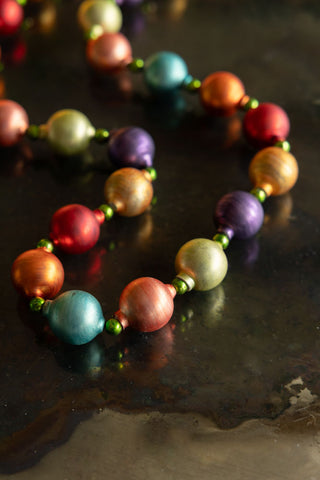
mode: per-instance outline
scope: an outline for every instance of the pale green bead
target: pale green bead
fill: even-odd
[[[58,111],[51,116],[47,123],[47,140],[54,151],[63,155],[74,155],[82,153],[87,149],[91,139],[95,135],[95,130],[87,117],[82,113],[76,110],[67,109]]]
[[[188,275],[194,282],[194,289],[197,290],[204,291],[212,289],[222,282],[226,274],[228,266],[227,258],[220,244],[217,242],[207,239],[198,238],[190,241],[183,245],[178,252],[175,261],[175,267],[178,277]]]
[[[122,24],[122,14],[120,9],[113,0],[86,0],[80,4],[78,11],[78,21],[84,32],[89,32],[94,27],[98,26],[102,28],[101,32],[112,33],[116,33],[120,31]]]

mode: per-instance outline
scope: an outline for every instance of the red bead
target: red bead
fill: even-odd
[[[164,284],[159,280],[149,277],[142,277],[133,281],[127,285],[120,296],[119,305],[120,309],[115,315],[121,323],[123,328],[129,326],[136,330],[143,332],[151,332],[162,328],[170,319],[173,313],[174,307],[173,299],[176,294],[176,290],[172,285]]]
[[[3,99],[0,102],[0,146],[7,147],[13,146],[19,142],[25,133],[28,127],[29,123],[28,117],[26,111],[17,103],[11,100]]]
[[[23,9],[16,0],[0,0],[0,36],[6,36],[15,34],[19,29],[22,23],[24,14],[23,13]]]
[[[249,142],[256,147],[261,148],[274,145],[278,141],[285,140],[289,133],[290,129],[290,121],[285,111],[280,107],[271,103],[262,103],[255,109],[250,109],[245,115],[243,123],[244,132]]]
[[[94,212],[88,208],[84,206],[76,204],[72,204],[61,208],[53,215],[50,227],[50,237],[55,245],[65,252],[72,254],[80,254],[85,252],[92,248],[98,241],[100,233],[100,225]]]

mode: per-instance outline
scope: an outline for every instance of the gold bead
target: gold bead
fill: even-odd
[[[78,11],[78,21],[81,27],[85,32],[89,32],[96,25],[103,27],[101,33],[107,32],[108,33],[117,33],[121,29],[122,23],[122,14],[120,9],[113,0],[86,0],[80,4]]]

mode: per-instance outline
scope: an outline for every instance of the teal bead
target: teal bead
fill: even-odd
[[[178,88],[182,86],[188,74],[188,69],[184,60],[178,55],[172,52],[163,51],[154,54],[147,59],[144,65],[144,76],[146,84],[153,93],[161,94],[173,92]]]
[[[48,319],[49,324],[54,334],[63,341],[75,345],[81,345],[89,342],[103,331],[105,322],[100,304],[96,298],[90,294],[86,292],[78,290],[71,290],[62,294],[52,301],[46,301],[43,307],[43,313]]]

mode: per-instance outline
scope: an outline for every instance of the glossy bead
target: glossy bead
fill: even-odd
[[[181,295],[185,293],[189,290],[188,287],[188,285],[181,279],[177,277],[175,277],[171,282],[172,284],[176,290],[177,294]]]
[[[229,246],[230,240],[228,236],[226,234],[222,233],[218,233],[214,235],[213,240],[216,242],[220,243],[224,251]]]
[[[228,264],[226,256],[220,244],[208,239],[196,238],[183,245],[178,252],[175,261],[175,267],[177,274],[177,276],[183,278],[182,274],[189,276],[194,282],[194,289],[202,291],[210,290],[222,282],[227,272]]]
[[[100,233],[100,224],[94,212],[88,208],[84,206],[76,204],[71,204],[66,206],[65,206],[56,211],[51,220],[50,229],[50,237],[55,245],[65,252],[71,254],[80,254],[85,252],[92,248],[98,241]]]
[[[175,53],[163,51],[164,52],[158,52],[147,58],[144,65],[144,76],[146,84],[152,92],[160,94],[165,93],[169,93],[181,87],[188,73],[187,65],[181,57]]]
[[[54,246],[52,242],[50,240],[46,239],[42,239],[36,244],[37,248],[45,248],[47,251],[52,252],[53,252],[54,248]]]
[[[294,156],[290,153],[278,147],[267,147],[256,154],[252,160],[249,167],[249,177],[255,187],[261,188],[266,192],[268,196],[273,195],[280,195],[286,193],[293,187],[297,180],[299,172],[297,162]]]
[[[241,239],[249,238],[257,233],[263,223],[264,213],[263,208],[257,198],[248,192],[240,191],[237,191],[224,195],[219,201],[216,208],[214,219],[219,231],[225,233],[230,240],[234,236]]]
[[[78,12],[78,21],[82,29],[86,32],[90,31],[91,28],[97,25],[101,27],[101,33],[107,32],[108,33],[115,33],[121,30],[122,22],[122,14],[120,8],[115,4],[113,0],[85,0],[80,5]]]
[[[132,51],[130,43],[125,36],[120,33],[105,33],[95,39],[89,40],[86,50],[86,57],[91,66],[96,70],[109,73],[115,73],[126,67],[132,61]]]
[[[285,140],[289,133],[290,129],[290,124],[289,119],[285,111],[277,105],[270,103],[262,103],[257,108],[249,110],[245,115],[243,123],[244,132],[249,142],[254,146],[261,148],[271,145],[273,145],[278,141]]]
[[[153,163],[153,159],[155,151],[155,146],[152,137],[146,131],[141,128],[135,127],[126,127],[116,131],[116,132],[112,134],[108,147],[108,151],[110,159],[117,168],[127,167],[142,168],[151,167]]]
[[[104,190],[105,198],[108,204],[115,207],[117,213],[120,215],[129,217],[138,215],[144,212],[151,203],[153,194],[153,189],[151,181],[147,178],[146,172],[138,170],[134,168],[124,168],[114,172],[106,181]]]
[[[31,311],[36,312],[40,312],[46,300],[40,297],[35,297],[31,299],[29,305]]]
[[[64,155],[75,155],[84,152],[88,147],[90,140],[95,135],[95,130],[86,116],[77,110],[67,109],[58,111],[50,117],[47,123],[47,140],[56,153]]]
[[[18,256],[13,264],[11,273],[13,283],[18,292],[30,298],[34,297],[51,298],[55,296],[60,290],[64,281],[64,269],[59,259],[53,254],[42,248],[36,248],[25,252]]]
[[[110,335],[114,335],[115,336],[119,335],[122,331],[122,326],[120,322],[116,319],[112,318],[106,322],[105,329]]]
[[[238,77],[231,73],[223,71],[219,71],[211,74],[202,81],[200,92],[201,101],[205,109],[210,113],[218,115],[231,115],[236,111],[245,93],[244,85]]]
[[[141,72],[144,68],[144,60],[140,58],[133,58],[131,62],[128,64],[128,68],[131,72],[136,73]]]
[[[48,319],[51,329],[55,335],[63,341],[75,345],[81,345],[89,342],[103,331],[105,321],[100,304],[96,298],[90,294],[86,292],[78,290],[71,290],[62,294],[54,300],[45,302],[43,309],[43,313]]]
[[[173,313],[174,307],[173,299],[177,293],[173,285],[165,284],[158,280],[150,277],[142,277],[133,281],[127,285],[121,294],[119,302],[119,310],[115,315],[125,329],[129,326],[136,330],[143,332],[151,332],[162,328],[170,319]]]
[[[22,8],[17,1],[13,0],[0,0],[0,36],[7,36],[14,35],[19,29],[22,23],[24,15]]]
[[[9,147],[14,145],[18,143],[24,135],[28,127],[29,123],[28,117],[26,111],[17,103],[11,100],[2,99],[0,102],[0,146],[5,147]]]

